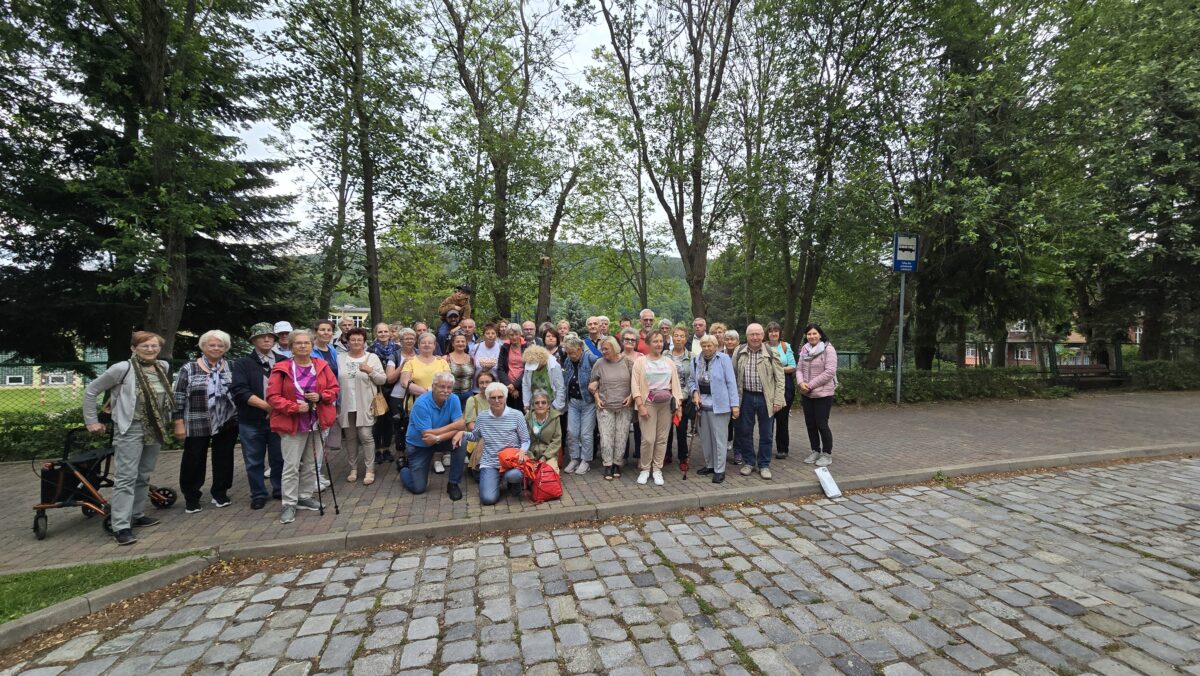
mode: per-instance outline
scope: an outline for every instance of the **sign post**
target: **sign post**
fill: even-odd
[[[918,261],[919,238],[916,234],[895,233],[893,240],[893,272],[900,272],[900,282],[897,349],[895,364],[895,390],[896,405],[901,403],[905,319],[904,314],[907,273],[917,271]]]

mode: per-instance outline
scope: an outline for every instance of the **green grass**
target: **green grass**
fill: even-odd
[[[34,387],[0,387],[0,413],[39,413],[54,412],[81,407],[83,398],[83,386],[78,387],[49,387],[42,389]]]
[[[0,576],[0,623],[4,623],[68,599],[74,598],[117,582],[166,565],[193,555],[189,552],[161,558],[147,558],[91,564],[84,564],[70,567],[4,575]]]

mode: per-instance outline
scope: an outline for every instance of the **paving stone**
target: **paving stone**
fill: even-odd
[[[438,639],[430,638],[431,639],[420,640],[406,644],[401,655],[399,669],[408,669],[425,666],[432,662],[437,652]]]

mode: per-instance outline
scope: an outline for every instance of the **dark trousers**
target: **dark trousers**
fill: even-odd
[[[833,443],[829,420],[834,397],[832,396],[818,398],[800,397],[811,450],[831,453]]]
[[[392,417],[393,412],[391,409],[391,400],[389,397],[389,414],[378,416],[372,429],[372,433],[377,453],[390,448],[393,442],[394,424]]]
[[[741,457],[745,463],[761,469],[770,467],[772,444],[772,416],[762,392],[743,392],[738,423],[738,429],[735,441]],[[757,460],[754,448],[754,428],[756,420],[758,424],[758,439]]]
[[[672,458],[672,452],[675,451],[675,456],[681,462],[686,462],[689,456],[689,452],[687,440],[688,434],[689,420],[687,416],[682,415],[678,426],[673,425],[669,428],[666,455],[666,461],[670,462]]]
[[[636,408],[634,408],[632,417],[633,433],[633,438],[632,447],[629,445],[627,432],[626,434],[626,448],[625,459],[640,459],[640,452],[642,436],[639,421],[639,415]]]
[[[407,403],[404,398],[389,397],[389,415],[392,419],[395,447],[397,454],[397,462],[404,455],[406,448],[406,440],[408,417]],[[377,457],[384,450],[377,446]]]
[[[214,435],[185,438],[179,474],[180,488],[186,502],[190,504],[199,502],[201,495],[201,488],[205,482],[210,443],[212,448],[211,452],[212,478],[210,493],[215,497],[226,497],[232,484],[233,474],[233,451],[238,439],[238,425],[236,420],[228,423]]]
[[[790,447],[789,426],[789,415],[795,398],[795,380],[790,376],[786,376],[785,405],[774,417],[775,450],[778,455],[788,455]]]
[[[465,444],[454,448],[450,440],[445,440],[432,446],[418,447],[412,446],[407,449],[407,456],[408,465],[400,470],[400,477],[402,484],[410,493],[421,494],[425,492],[428,486],[430,468],[435,458],[439,458],[444,454],[449,453],[453,456],[447,483],[460,484],[465,470],[466,458]]]
[[[264,420],[259,424],[249,425],[244,423],[239,425],[239,431],[245,468],[251,492],[251,499],[260,498],[264,500],[272,496],[278,498],[281,494],[281,479],[283,471],[283,462],[280,435],[270,431],[268,422]],[[264,477],[264,466],[269,466],[271,473],[269,480],[273,492],[268,494],[266,477]]]

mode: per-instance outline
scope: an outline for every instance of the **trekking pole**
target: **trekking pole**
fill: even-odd
[[[308,433],[308,441],[313,442],[313,453],[314,469],[316,473],[316,482],[318,497],[319,509],[319,513],[322,517],[325,514],[323,502],[322,491],[320,483],[320,468],[317,459],[316,438],[313,434],[320,434],[310,429]]]
[[[324,464],[330,485],[330,490],[336,515],[340,515],[340,508],[336,496],[336,492],[334,488],[334,483],[332,477],[332,471],[329,465],[329,459],[327,454],[327,450],[323,442],[321,452],[324,460]],[[320,482],[319,470],[318,471],[318,489]]]

